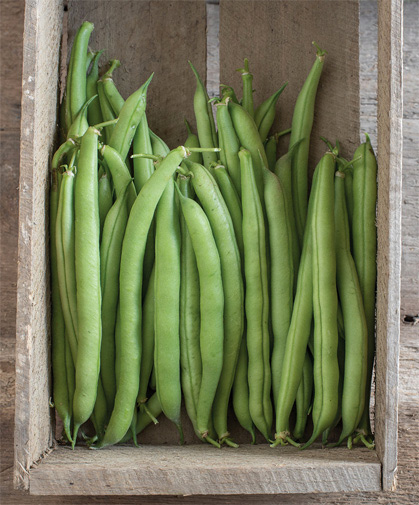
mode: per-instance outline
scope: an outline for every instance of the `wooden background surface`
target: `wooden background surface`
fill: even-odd
[[[12,491],[14,391],[14,358],[17,256],[17,225],[19,160],[22,41],[24,0],[0,0],[1,64],[0,68],[1,110],[0,138],[1,216],[1,344],[0,351],[1,415],[1,504],[104,503],[104,497],[68,498],[27,497]],[[403,504],[419,502],[419,489],[417,471],[419,460],[418,430],[419,426],[419,324],[415,326],[402,323],[401,332],[399,409],[399,485],[396,493],[364,494],[264,496],[202,498],[184,497],[126,497],[107,499],[108,504],[185,503],[290,503]],[[401,313],[402,321],[406,315],[417,315],[419,311],[419,178],[418,165],[419,110],[417,98],[419,94],[419,75],[418,31],[415,24],[419,16],[419,1],[405,1],[404,14],[404,104],[403,209],[403,243]],[[376,49],[374,43],[377,27],[375,1],[361,0],[361,131],[370,131],[375,143],[376,117],[375,83],[376,75]]]

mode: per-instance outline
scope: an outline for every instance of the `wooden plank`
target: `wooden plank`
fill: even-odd
[[[403,4],[402,0],[382,0],[378,5],[378,168],[378,209],[377,213],[378,245],[377,265],[378,269],[377,297],[376,402],[375,425],[377,452],[383,465],[383,490],[393,489],[396,483],[397,455],[398,389],[398,372],[400,317],[401,232],[402,135],[402,63],[402,32]]]
[[[92,451],[82,448],[72,451],[67,448],[59,448],[45,458],[31,473],[30,494],[116,495],[120,494],[155,495],[262,494],[357,491],[378,491],[381,485],[381,466],[374,452],[363,449],[350,451],[346,449],[326,450],[313,449],[302,451],[287,447],[274,450],[267,446],[241,446],[239,450],[217,450],[207,445],[180,446],[143,446],[139,449],[131,447],[116,447],[102,451]]]
[[[332,141],[341,140],[343,156],[351,156],[359,142],[359,49],[358,45],[359,5],[357,0],[338,2],[331,0],[284,0],[280,1],[232,0],[220,0],[220,51],[221,83],[232,85],[241,94],[241,77],[235,70],[243,65],[244,56],[249,59],[250,70],[254,75],[253,83],[255,90],[254,98],[256,106],[278,89],[286,80],[290,82],[278,101],[279,118],[273,126],[273,132],[290,127],[295,101],[315,59],[315,51],[311,44],[313,40],[328,52],[319,86],[310,150],[310,167],[312,172],[326,147],[319,137],[323,135]],[[282,142],[282,152],[288,144],[287,140]]]
[[[56,104],[62,8],[61,2],[50,0],[28,0],[26,4],[24,42],[24,61],[22,81],[22,111],[21,134],[18,272],[16,338],[16,402],[15,425],[15,483],[17,487],[28,488],[28,471],[33,462],[37,460],[52,443],[49,400],[50,392],[49,375],[49,345],[47,337],[49,322],[48,258],[46,254],[48,247],[47,220],[48,168],[56,127]]]
[[[206,80],[206,19],[205,0],[180,0],[140,1],[91,0],[84,2],[69,0],[69,47],[79,26],[85,19],[95,23],[95,29],[92,35],[90,46],[93,50],[105,49],[104,61],[115,57],[121,61],[121,66],[115,73],[115,81],[125,99],[133,92],[155,71],[154,78],[148,90],[147,103],[147,116],[150,127],[167,142],[170,147],[175,147],[185,141],[184,116],[194,124],[193,103],[193,96],[195,89],[195,80],[188,64],[188,59],[193,62],[204,81]]]

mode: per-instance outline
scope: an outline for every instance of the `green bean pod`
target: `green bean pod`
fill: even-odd
[[[253,74],[251,74],[249,70],[248,60],[246,57],[244,60],[244,69],[238,69],[239,72],[241,72],[243,93],[242,96],[242,105],[243,107],[253,119],[255,114],[254,108],[253,97]]]
[[[265,141],[271,128],[275,118],[275,110],[276,104],[281,94],[287,86],[288,82],[284,83],[278,91],[277,91],[260,105],[258,107],[255,112],[254,117],[255,123],[258,129],[259,133],[262,143]]]
[[[67,333],[65,330],[65,368],[64,370],[66,379],[66,383],[68,395],[69,414],[71,421],[73,416],[73,403],[75,387],[75,369],[73,360],[69,341],[67,337]],[[72,438],[67,435],[68,440],[72,443]],[[70,426],[71,429],[71,423]]]
[[[157,207],[156,213],[155,266],[155,302],[154,313],[155,331],[154,364],[156,372],[156,391],[164,414],[175,424],[179,431],[182,444],[183,442],[183,433],[180,419],[181,397],[180,360],[179,316],[180,274],[180,230],[178,205],[175,196],[174,180],[170,179]]]
[[[119,92],[113,80],[112,76],[114,70],[120,66],[119,60],[110,60],[110,67],[106,73],[102,76],[101,81],[103,84],[103,90],[106,97],[115,115],[119,117],[121,111],[125,101]]]
[[[197,419],[196,423],[199,435],[207,441],[215,445],[220,446],[208,435],[210,424],[209,420],[223,366],[223,351],[224,329],[223,321],[224,309],[224,299],[220,257],[208,218],[202,208],[193,200],[185,197],[178,191],[182,212],[186,222],[195,254],[199,276],[200,294],[200,345],[202,364],[202,375],[197,408]]]
[[[128,97],[123,106],[119,114],[119,119],[108,142],[110,146],[117,150],[123,160],[127,157],[135,132],[145,111],[146,105],[146,99],[147,89],[151,81],[154,74],[152,74],[149,78],[138,90]]]
[[[153,153],[153,154],[158,156],[165,157],[170,151],[170,150],[166,143],[157,135],[150,129],[149,128],[149,132]]]
[[[76,387],[73,404],[74,424],[73,444],[76,439],[79,427],[90,417],[95,404],[99,374],[101,334],[101,302],[99,238],[100,226],[99,217],[97,172],[98,168],[98,139],[99,131],[90,126],[82,138],[78,163],[78,170],[74,193],[75,211],[75,254],[77,297],[78,345],[76,367]]]
[[[102,237],[102,232],[105,220],[108,213],[113,203],[112,190],[111,185],[106,173],[104,173],[100,178],[98,184],[99,211],[100,225],[100,234]]]
[[[214,171],[214,176],[231,217],[238,246],[242,263],[242,269],[243,267],[244,251],[242,227],[242,214],[240,198],[232,180],[224,165],[217,164],[213,167]]]
[[[204,85],[197,71],[190,61],[188,61],[196,78],[196,90],[194,96],[194,109],[196,120],[199,142],[201,147],[217,147],[217,141],[214,120],[211,106],[209,103],[209,98]],[[208,152],[204,152],[202,155],[205,167],[209,168],[210,163],[218,161],[216,153]]]
[[[72,46],[70,60],[69,71],[67,83],[67,97],[71,118],[70,124],[72,123],[82,108],[86,101],[86,74],[87,52],[90,36],[94,28],[93,24],[86,21],[80,27],[76,35]]]
[[[270,274],[271,278],[270,289],[270,301],[272,328],[274,340],[271,361],[273,398],[275,406],[277,400],[287,337],[292,314],[294,282],[294,270],[292,250],[292,238],[291,221],[284,191],[277,176],[268,170],[264,168],[264,198],[268,223],[270,256]]]
[[[270,355],[270,341],[268,325],[269,307],[269,297],[266,254],[266,245],[265,228],[262,207],[257,188],[251,155],[249,151],[243,149],[238,152],[241,164],[243,226],[243,235],[245,259],[244,264],[246,288],[245,299],[247,342],[249,360],[248,367],[249,399],[250,414],[255,425],[268,441],[269,440],[272,418],[272,408],[270,399],[271,375],[269,359]]]
[[[99,448],[119,442],[125,435],[131,423],[133,409],[138,395],[141,357],[142,294],[143,268],[144,255],[148,234],[158,202],[169,180],[188,152],[185,147],[181,146],[169,153],[143,187],[136,199],[129,216],[122,247],[120,270],[120,344],[120,359],[118,384],[113,412],[103,440],[94,447]]]
[[[375,350],[375,296],[377,273],[376,255],[377,249],[376,214],[377,184],[377,163],[368,135],[367,141],[359,146],[354,154],[353,171],[353,212],[352,233],[353,255],[358,275],[363,300],[368,332],[368,363],[365,396],[365,405],[359,428],[361,434],[371,436],[371,431],[369,411],[371,384]]]
[[[278,176],[286,198],[287,214],[290,220],[290,227],[292,235],[292,250],[294,270],[294,290],[296,289],[301,250],[296,227],[292,196],[292,160],[298,146],[302,140],[298,140],[295,144],[291,146],[289,150],[286,154],[279,158],[275,165],[275,174]]]
[[[87,76],[86,85],[86,92],[87,100],[98,94],[97,86],[97,82],[99,75],[99,71],[98,66],[100,58],[103,52],[103,50],[94,54],[91,71]],[[101,109],[99,99],[97,99],[90,105],[87,112],[88,122],[90,126],[96,125],[103,122],[102,112]]]
[[[184,144],[184,146],[188,148],[189,147],[195,148],[196,147],[200,147],[198,136],[193,133],[189,123],[186,119],[184,121],[186,126],[187,132],[187,138]],[[190,161],[195,162],[201,164],[203,163],[202,154],[199,152],[193,152],[190,157],[189,156]]]
[[[133,142],[133,154],[153,154],[146,114],[144,113],[134,135]],[[134,183],[137,194],[145,183],[150,177],[154,171],[154,164],[152,159],[139,157],[134,159],[133,163],[134,167]]]
[[[338,336],[337,321],[336,257],[334,221],[334,183],[335,155],[329,151],[322,158],[318,166],[318,185],[311,225],[313,249],[312,259],[313,265],[313,305],[314,327],[314,371],[313,432],[310,438],[302,448],[305,448],[312,444],[321,433],[331,426],[336,415],[338,406],[338,395],[339,369],[337,355]]]
[[[246,335],[244,332],[240,348],[235,377],[233,385],[232,396],[233,407],[234,413],[241,426],[251,434],[251,439],[253,445],[255,442],[255,434],[254,425],[250,414],[249,401],[248,370],[248,354],[246,342]]]
[[[297,141],[301,141],[292,160],[292,195],[294,211],[299,241],[301,246],[303,240],[304,230],[306,221],[308,194],[308,160],[310,137],[313,123],[315,100],[318,86],[324,62],[325,52],[318,48],[315,62],[299,94],[295,105],[292,123],[292,129],[290,141],[290,146],[293,146]]]
[[[66,356],[65,325],[61,304],[58,280],[57,254],[56,241],[56,223],[58,207],[59,188],[61,180],[61,175],[57,170],[53,170],[50,194],[50,248],[51,282],[51,298],[52,302],[51,319],[52,363],[53,389],[53,399],[55,407],[63,423],[65,433],[69,441],[72,442],[71,431],[71,406],[69,400],[65,368]]]
[[[131,209],[136,199],[137,195],[132,178],[124,159],[117,150],[108,145],[103,145],[100,152],[104,160],[112,175],[112,180],[115,190],[117,199],[127,188],[128,194],[127,201],[128,209]]]
[[[162,410],[156,393],[154,393],[148,400],[145,405],[146,405],[147,409],[142,411],[140,410],[138,413],[136,423],[136,434],[138,435],[155,419],[162,413]],[[131,429],[129,429],[125,435],[121,440],[120,443],[125,443],[129,441],[132,437]]]
[[[235,93],[234,89],[230,86],[225,85],[221,84],[220,86],[221,92],[221,97],[223,101],[226,97],[228,97],[233,101],[238,104],[239,104],[239,102]]]
[[[309,411],[311,405],[313,386],[313,366],[310,354],[307,350],[304,362],[301,381],[297,391],[296,400],[296,421],[293,432],[293,437],[297,440],[301,439],[304,435]]]
[[[107,402],[102,384],[100,376],[98,380],[97,394],[95,403],[93,413],[91,417],[95,430],[97,439],[102,439],[105,431],[105,427],[107,423],[108,419],[108,413]]]
[[[112,108],[108,100],[104,91],[103,82],[99,79],[97,82],[97,89],[99,100],[100,107],[102,115],[103,121],[109,122],[113,120],[117,117]],[[101,133],[102,137],[102,141],[105,143],[109,141],[115,128],[115,124],[108,124]]]
[[[220,256],[224,296],[224,346],[222,371],[213,408],[213,416],[214,426],[221,443],[230,436],[227,427],[227,416],[228,404],[234,377],[244,326],[244,312],[243,308],[244,294],[243,282],[241,272],[241,260],[233,225],[230,214],[219,189],[211,174],[201,165],[186,160],[185,164],[193,175],[192,183],[197,196],[209,220]]]
[[[229,100],[228,106],[235,131],[240,142],[240,145],[250,152],[252,157],[253,167],[255,174],[255,178],[260,198],[263,199],[263,167],[268,165],[268,163],[263,145],[260,138],[258,131],[253,119],[243,107]]]
[[[152,269],[146,293],[143,304],[142,333],[142,347],[140,373],[140,377],[139,390],[137,398],[137,402],[140,407],[140,412],[143,410],[142,407],[147,401],[147,390],[154,363],[154,342],[155,338],[154,321],[155,290],[154,288],[155,268]]]
[[[73,361],[76,361],[78,334],[76,287],[75,264],[74,192],[74,182],[75,176],[73,171],[69,170],[63,173],[60,188],[60,194],[56,219],[56,228],[55,237],[58,281],[61,304],[67,335],[70,345]]]
[[[298,272],[297,284],[290,326],[287,337],[279,390],[276,405],[276,429],[274,447],[280,444],[294,443],[290,437],[289,420],[303,373],[303,367],[312,326],[313,308],[313,282],[311,217],[313,213],[316,195],[318,171],[318,166],[314,173],[307,220],[309,224],[306,228],[304,237],[303,246]]]
[[[118,296],[119,272],[122,243],[128,218],[127,202],[128,194],[127,188],[117,199],[109,211],[104,222],[100,254],[100,265],[102,300],[102,332],[101,355],[101,378],[109,412],[113,409],[116,390],[115,353],[115,331]]]
[[[278,136],[277,135],[273,135],[267,139],[264,145],[265,152],[268,164],[268,168],[273,172],[275,171],[275,166],[277,159]]]
[[[182,214],[180,218],[181,234],[181,277],[180,300],[180,354],[182,390],[187,412],[196,433],[200,437],[197,425],[197,408],[202,375],[202,364],[199,339],[200,327],[200,309],[199,278],[195,255],[185,219]],[[193,198],[193,189],[190,182],[190,178],[179,174],[177,180],[178,187],[183,195],[188,198]]]
[[[227,169],[232,179],[237,192],[240,196],[241,189],[240,174],[240,161],[238,155],[240,147],[239,140],[233,126],[233,123],[228,108],[228,103],[231,98],[227,98],[216,104],[216,113],[220,146],[222,147],[220,154],[221,162]]]

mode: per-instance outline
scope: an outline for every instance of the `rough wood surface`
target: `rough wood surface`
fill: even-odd
[[[326,149],[319,136],[323,136],[333,142],[337,139],[342,143],[342,156],[350,156],[357,146],[359,137],[359,115],[358,0],[339,2],[332,0],[267,1],[255,0],[220,0],[220,82],[232,85],[241,98],[241,75],[234,70],[243,66],[243,58],[248,57],[250,71],[253,75],[254,101],[257,106],[276,91],[286,81],[290,82],[278,100],[279,119],[273,125],[272,132],[281,131],[291,126],[294,105],[299,92],[315,59],[316,50],[312,45],[313,40],[327,52],[316,100],[316,109],[310,147],[310,167],[311,173]],[[283,151],[289,143],[287,138],[280,144]]]
[[[21,149],[19,191],[19,236],[16,336],[16,372],[15,453],[16,485],[26,489],[28,485],[28,471],[33,461],[37,460],[51,443],[52,439],[49,400],[50,388],[49,339],[45,338],[49,331],[49,295],[48,282],[49,274],[47,218],[49,181],[48,170],[55,135],[57,86],[62,9],[60,2],[28,0],[26,4],[22,85]]]
[[[390,504],[405,505],[419,502],[417,471],[419,464],[419,447],[417,435],[419,428],[419,414],[417,406],[419,399],[419,325],[402,324],[400,346],[398,490],[390,493],[352,493],[254,496],[180,497],[175,496],[153,497],[79,497],[75,500],[69,497],[26,496],[13,490],[13,443],[15,375],[14,371],[16,274],[18,202],[17,187],[19,167],[19,106],[21,95],[21,62],[24,0],[2,0],[0,4],[1,66],[1,168],[0,172],[2,205],[1,234],[1,350],[0,361],[1,371],[0,408],[1,432],[1,502],[7,505],[56,504],[101,504],[105,502],[110,505],[149,504],[233,504],[243,503],[278,504],[314,503],[335,504]],[[404,7],[404,95],[403,204],[402,237],[403,245],[402,268],[401,316],[419,313],[418,255],[419,251],[419,180],[417,176],[419,123],[417,100],[419,93],[419,64],[417,20],[419,16],[419,2],[407,1]],[[376,1],[361,1],[360,35],[361,49],[361,131],[370,131],[375,147],[376,98],[375,94],[376,56],[375,38],[377,34]]]
[[[358,491],[377,491],[381,489],[381,466],[375,453],[366,449],[361,449],[350,452],[345,449],[333,451],[322,451],[319,447],[304,452],[290,447],[273,450],[267,446],[242,446],[236,451],[227,449],[218,451],[209,446],[200,444],[182,447],[176,446],[143,446],[138,449],[131,447],[117,447],[104,451],[92,451],[81,448],[73,452],[67,448],[59,448],[49,455],[30,473],[30,494],[117,495],[121,494],[136,495],[157,495],[258,494]]]
[[[95,27],[90,40],[90,47],[95,50],[105,49],[102,65],[109,59],[116,58],[121,61],[121,67],[114,72],[114,79],[122,95],[126,98],[146,81],[154,70],[155,74],[148,89],[147,98],[147,117],[150,128],[163,138],[172,149],[186,140],[186,130],[178,127],[183,124],[185,116],[194,125],[193,100],[195,84],[188,60],[192,61],[204,81],[206,80],[206,17],[205,2],[201,0],[148,1],[144,0],[134,1],[91,0],[84,2],[77,0],[70,0],[68,5],[69,49],[76,31],[82,22],[86,20],[93,22]]]
[[[378,152],[378,194],[377,223],[378,245],[377,264],[378,276],[377,285],[376,364],[375,435],[377,452],[383,465],[383,490],[391,490],[396,484],[397,454],[398,391],[400,312],[401,235],[401,206],[402,158],[402,68],[403,64],[402,51],[402,33],[403,7],[402,0],[382,0],[378,5]]]

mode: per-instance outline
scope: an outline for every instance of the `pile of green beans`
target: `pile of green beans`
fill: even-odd
[[[376,160],[368,135],[349,162],[341,157],[339,142],[319,159],[309,191],[308,159],[317,91],[327,54],[318,47],[314,63],[296,101],[291,129],[272,133],[278,101],[288,82],[259,104],[248,60],[243,61],[241,101],[232,86],[222,85],[220,95],[210,101],[202,79],[190,61],[196,91],[193,98],[197,135],[186,120],[185,144],[172,149],[150,129],[146,114],[147,90],[153,75],[125,100],[112,77],[121,63],[113,59],[103,73],[99,63],[104,51],[90,52],[88,47],[93,25],[85,21],[76,34],[70,57],[66,88],[60,112],[61,144],[51,161],[50,229],[53,401],[63,426],[63,439],[73,447],[82,439],[93,450],[119,443],[141,442],[142,431],[162,414],[174,423],[183,444],[182,401],[198,441],[236,449],[241,427],[249,433],[249,443],[266,440],[272,447],[289,444],[305,449],[318,439],[331,446],[361,442],[370,449],[374,447],[369,410],[374,354],[376,264]],[[278,147],[291,132],[287,153],[278,158]]]

